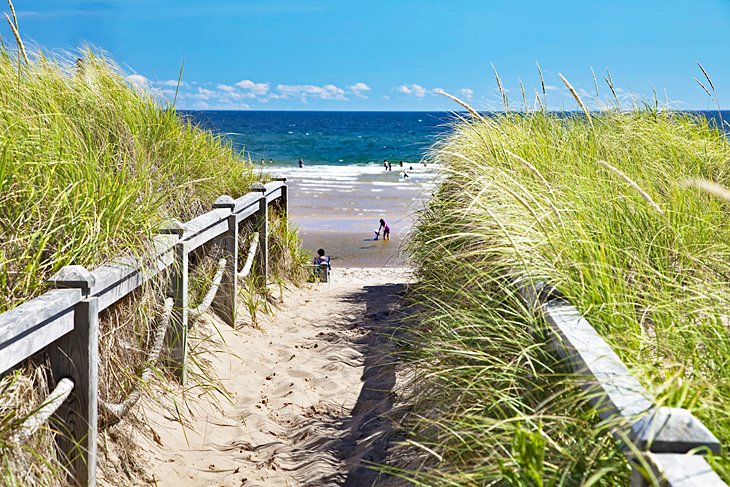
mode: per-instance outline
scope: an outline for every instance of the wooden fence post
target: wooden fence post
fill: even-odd
[[[268,207],[265,194],[265,186],[261,183],[254,183],[250,188],[252,192],[260,192],[261,196],[259,202],[259,209],[255,215],[254,220],[254,226],[259,235],[259,242],[257,254],[255,262],[255,271],[258,276],[262,277],[265,284],[268,277]]]
[[[229,208],[232,214],[228,216],[228,230],[222,236],[220,242],[221,247],[224,251],[227,262],[226,268],[218,291],[212,303],[212,307],[215,311],[226,323],[232,327],[236,326],[237,308],[238,284],[238,222],[237,217],[233,212],[235,205],[235,201],[229,196],[223,195],[214,202],[213,208]]]
[[[187,333],[188,329],[188,314],[189,310],[188,301],[188,246],[186,241],[178,241],[174,247],[174,261],[171,267],[172,274],[170,279],[168,296],[172,297],[174,301],[169,330],[165,337],[166,344],[168,351],[167,366],[171,369],[182,385],[186,384]],[[182,238],[186,227],[178,221],[173,221],[160,229],[160,233],[169,234],[176,234]]]
[[[98,402],[98,298],[88,296],[94,283],[94,276],[82,266],[65,266],[49,280],[52,285],[59,288],[80,288],[86,297],[74,307],[74,330],[60,338],[48,348],[51,366],[52,380],[51,389],[63,378],[70,378],[74,384],[72,392],[52,417],[52,426],[57,431],[56,442],[63,461],[67,465],[70,484],[86,487],[96,485]]]
[[[281,196],[279,206],[282,210],[282,214],[285,220],[288,220],[288,194],[289,190],[287,185],[285,183],[281,188]],[[274,179],[286,183],[287,179],[286,177],[280,177]]]

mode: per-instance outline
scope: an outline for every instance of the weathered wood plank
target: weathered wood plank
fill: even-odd
[[[267,197],[274,192],[278,191],[283,187],[286,185],[284,181],[280,180],[276,179],[278,180],[271,181],[267,183],[264,185],[265,189],[265,194]]]
[[[65,335],[48,348],[53,382],[53,386],[65,378],[70,378],[74,382],[74,387],[66,401],[59,407],[54,416],[53,427],[57,431],[56,442],[67,467],[71,485],[88,486],[96,486],[98,403],[98,299],[93,297],[81,301],[75,306],[73,331]]]
[[[278,199],[282,196],[282,192],[281,189],[276,189],[266,195],[266,199],[267,203],[270,203]]]
[[[91,294],[99,298],[99,304],[100,310],[104,310],[115,303],[172,264],[174,256],[174,248],[170,247],[162,254],[152,261],[146,261],[142,259],[128,258],[101,266],[92,272],[95,278],[95,283],[91,289]]]
[[[649,414],[643,415],[639,420],[632,424],[630,438],[639,449],[658,453],[685,453],[702,446],[706,447],[712,454],[721,454],[721,443],[700,420],[687,410],[681,408],[665,407],[657,407]]]
[[[187,357],[187,339],[189,314],[188,291],[188,284],[189,250],[187,241],[179,241],[175,247],[175,262],[172,269],[169,294],[174,300],[170,327],[165,337],[168,354],[167,364],[182,385],[186,385],[187,373],[186,363]]]
[[[82,298],[81,290],[75,289],[58,289],[49,291],[4,313],[0,314],[0,373],[4,372],[45,347],[73,329],[73,308]]]
[[[259,201],[260,197],[256,199],[256,200],[253,206],[249,206],[239,212],[235,214],[237,218],[237,222],[240,223],[250,218],[258,212],[259,208]]]
[[[583,381],[585,389],[591,389],[592,404],[603,420],[619,415],[630,419],[653,409],[653,398],[630,372],[611,348],[590,325],[575,307],[562,300],[555,300],[543,306],[542,310],[547,323],[556,334],[558,341],[557,353],[568,362],[578,379]],[[597,388],[602,390],[603,394],[594,393]]]
[[[681,454],[665,454],[647,453],[644,458],[652,473],[642,473],[643,468],[633,467],[631,481],[631,487],[648,487],[655,484],[654,479],[660,486],[667,487],[721,487],[726,485],[703,457],[697,455]]]
[[[220,239],[219,244],[224,252],[227,263],[225,271],[222,278],[221,285],[212,303],[212,307],[222,320],[232,327],[236,326],[238,294],[238,279],[237,275],[238,271],[238,217],[232,212],[235,208],[235,202],[229,197],[222,196],[213,204],[214,208],[226,208],[231,212],[228,217],[228,229]]]
[[[279,201],[279,207],[281,211],[284,218],[287,219],[288,217],[288,198],[289,188],[286,184],[287,179],[285,176],[280,178],[276,178],[276,181],[279,181],[283,183],[280,189],[281,193],[281,197]]]
[[[264,196],[259,201],[259,208],[254,218],[254,231],[258,232],[259,240],[256,259],[254,264],[255,274],[264,280],[265,283],[268,278],[268,202]],[[266,187],[260,183],[256,183],[251,187],[251,191],[260,192],[262,196],[266,194]]]
[[[606,342],[593,328],[575,307],[562,300],[553,300],[541,308],[546,321],[557,337],[557,353],[568,362],[582,388],[588,391],[589,400],[604,421],[622,416],[630,426],[628,432],[630,440],[640,448],[659,453],[684,453],[695,448],[704,447],[715,453],[720,452],[720,442],[701,422],[688,411],[678,408],[655,408],[653,396],[647,392]],[[621,436],[618,430],[616,436]]]
[[[258,209],[258,202],[260,198],[260,193],[256,192],[257,193],[248,193],[234,200],[235,204],[233,211],[235,213],[239,216],[239,221],[246,216],[241,216],[241,214],[246,213],[247,216],[254,214]]]
[[[229,209],[215,209],[184,223],[185,230],[181,238],[187,242],[189,251],[192,251],[216,237],[224,233],[228,230],[227,218],[230,213]]]

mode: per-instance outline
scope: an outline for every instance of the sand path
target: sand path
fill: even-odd
[[[383,354],[389,346],[387,335],[387,317],[397,305],[409,276],[406,268],[334,269],[331,282],[285,292],[283,308],[263,320],[261,331],[246,325],[236,330],[217,323],[223,342],[210,360],[232,400],[210,404],[210,393],[197,398],[193,391],[187,392],[187,425],[183,429],[171,403],[159,413],[159,405],[145,405],[147,423],[154,441],[147,441],[150,482],[162,486],[229,486],[326,485],[371,486],[377,475],[362,464],[383,460],[389,423],[381,415],[390,409],[396,369]]]

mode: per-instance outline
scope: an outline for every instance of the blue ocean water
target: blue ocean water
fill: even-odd
[[[182,112],[198,124],[230,139],[236,152],[244,151],[255,162],[272,159],[275,165],[293,166],[301,158],[309,165],[345,165],[375,163],[380,164],[385,159],[397,164],[401,159],[407,163],[418,163],[436,137],[449,131],[449,123],[455,115],[447,112],[394,112],[248,111],[196,111]],[[698,111],[692,113],[706,117],[719,125],[720,116],[717,111]],[[722,111],[722,119],[730,122],[730,111]]]
[[[253,161],[272,159],[275,165],[292,165],[302,158],[307,165],[341,165],[379,163],[386,159],[397,164],[400,160],[410,163],[416,163],[420,161],[424,152],[433,142],[436,136],[449,130],[448,123],[453,116],[444,112],[344,112],[292,111],[199,111],[186,113],[197,123],[229,138],[237,152],[244,150]]]

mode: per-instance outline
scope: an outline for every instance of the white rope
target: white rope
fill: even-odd
[[[242,270],[236,274],[240,280],[248,276],[251,270],[253,262],[256,252],[258,245],[258,233],[256,233],[251,236],[252,239],[246,261]]]
[[[192,321],[197,319],[208,310],[216,295],[221,283],[227,261],[225,258],[221,258],[218,262],[218,267],[215,275],[213,279],[212,285],[200,304],[195,308],[189,310],[189,317]]]
[[[140,385],[149,381],[153,368],[159,357],[166,332],[169,327],[174,302],[172,298],[166,298],[163,320],[156,332],[153,346],[147,359],[145,368],[134,389],[122,403],[113,403],[100,399],[99,404],[109,416],[106,422],[107,427],[118,423],[129,411],[141,396]],[[221,284],[227,260],[223,258],[218,261],[218,267],[211,287],[199,306],[189,311],[189,319],[195,320],[208,310]],[[258,234],[254,234],[245,265],[242,271],[237,273],[238,278],[244,278],[249,274],[251,269],[258,244]]]
[[[111,416],[106,422],[105,426],[110,426],[117,423],[128,413],[131,408],[138,400],[141,394],[140,385],[148,382],[153,370],[153,368],[159,358],[166,332],[170,324],[174,301],[170,296],[165,301],[163,319],[155,334],[153,345],[147,358],[145,367],[134,389],[124,401],[120,403],[112,403],[99,399],[99,405]]]
[[[18,429],[10,435],[9,442],[16,445],[22,444],[40,428],[57,410],[67,398],[73,389],[74,383],[70,378],[62,378],[54,389],[44,401],[39,409],[25,419]]]

